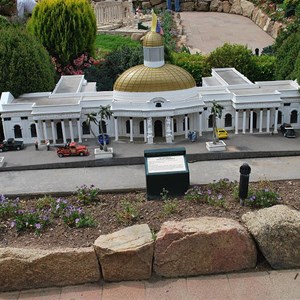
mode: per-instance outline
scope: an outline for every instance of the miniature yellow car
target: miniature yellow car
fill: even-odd
[[[216,131],[216,136],[220,139],[227,139],[228,137],[228,132],[223,128],[217,128]]]

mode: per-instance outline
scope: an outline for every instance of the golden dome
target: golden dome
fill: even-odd
[[[195,80],[187,71],[180,67],[170,64],[166,64],[161,67],[155,68],[146,67],[145,65],[138,65],[133,67],[122,73],[116,81],[114,85],[114,91],[131,92],[148,92],[169,91],[187,89],[191,88],[196,86]]]
[[[143,46],[146,47],[156,47],[163,46],[163,40],[162,35],[161,35],[158,33],[150,31],[144,37],[143,42]]]

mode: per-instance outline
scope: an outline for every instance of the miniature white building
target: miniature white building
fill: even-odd
[[[167,143],[172,143],[175,137],[183,135],[187,138],[189,131],[197,131],[201,137],[203,131],[212,131],[212,117],[210,112],[213,99],[224,107],[222,119],[218,121],[217,125],[238,134],[247,134],[276,132],[281,123],[291,123],[296,129],[300,127],[300,122],[298,114],[300,110],[300,97],[298,84],[293,80],[258,82],[253,83],[233,68],[213,69],[211,77],[203,78],[203,87],[197,87],[192,76],[182,68],[164,63],[164,51],[162,38],[158,33],[150,32],[145,37],[143,42],[144,50],[144,64],[131,68],[123,73],[115,82],[114,91],[97,92],[95,83],[87,83],[83,76],[62,76],[53,92],[25,94],[15,99],[9,92],[2,93],[0,104],[3,134],[6,139],[10,138],[21,139],[26,143],[49,140],[53,143],[72,141],[82,142],[84,138],[92,138],[91,131],[85,124],[86,114],[99,111],[99,106],[110,105],[113,113],[113,118],[104,122],[105,131],[116,140],[125,139],[131,142],[142,140],[147,143],[152,144],[158,138],[164,138]],[[100,133],[96,125],[91,124],[94,133]]]

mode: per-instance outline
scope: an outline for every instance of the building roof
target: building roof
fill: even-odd
[[[159,47],[163,46],[163,39],[161,35],[158,33],[149,31],[145,36],[143,40],[143,46],[146,47]]]
[[[181,68],[174,65],[166,64],[161,67],[157,68],[153,68],[147,67],[143,65],[139,65],[131,68],[123,73],[116,81],[114,87],[114,91],[133,92],[148,92],[167,91],[188,89],[196,86],[195,80],[188,72]]]

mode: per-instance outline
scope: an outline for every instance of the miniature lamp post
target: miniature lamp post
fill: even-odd
[[[244,163],[240,168],[240,176],[239,189],[239,193],[240,203],[243,207],[244,203],[244,200],[247,198],[248,194],[249,176],[251,172],[251,167],[246,163]]]

